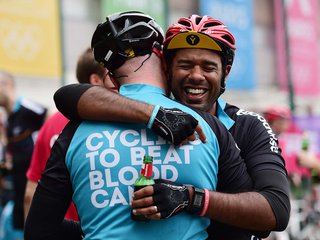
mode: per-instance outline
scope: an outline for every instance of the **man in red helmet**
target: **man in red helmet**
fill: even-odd
[[[254,189],[244,192],[240,189],[234,189],[229,185],[218,185],[217,192],[210,192],[215,200],[214,206],[211,210],[214,220],[208,230],[210,239],[257,239],[261,236],[267,236],[270,231],[281,231],[285,229],[288,223],[290,213],[289,186],[284,162],[277,144],[277,138],[264,118],[258,114],[244,110],[224,102],[219,96],[225,91],[225,83],[233,62],[235,47],[235,41],[233,36],[222,22],[207,16],[193,15],[187,18],[181,18],[167,30],[163,51],[164,58],[167,64],[168,79],[173,96],[179,101],[191,107],[207,111],[219,118],[229,130],[241,150],[241,155],[245,160],[249,172],[254,182]],[[146,106],[138,102],[128,104],[127,100],[108,91],[92,87],[84,88],[80,91],[74,86],[66,86],[56,92],[55,98],[58,109],[70,118],[84,118],[111,121],[141,121],[152,127],[158,110],[152,106]],[[67,101],[78,108],[78,112],[63,105]],[[113,102],[115,98],[118,105],[111,109],[105,102]],[[161,213],[157,213],[153,218],[161,218]],[[142,214],[144,209],[135,209]],[[136,201],[132,201],[134,206],[138,206]],[[76,94],[79,98],[70,98]],[[98,97],[101,101],[95,101]],[[237,192],[235,195],[230,192]]]

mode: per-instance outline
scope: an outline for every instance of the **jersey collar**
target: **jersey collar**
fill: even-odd
[[[226,102],[222,99],[220,98],[216,101],[217,107],[217,111],[216,116],[225,126],[228,130],[233,126],[235,122],[230,118],[224,110],[226,106]]]
[[[129,95],[135,95],[140,93],[143,92],[153,93],[165,95],[165,91],[162,89],[161,88],[150,85],[144,84],[125,84],[120,87],[119,92],[122,95],[128,96]]]

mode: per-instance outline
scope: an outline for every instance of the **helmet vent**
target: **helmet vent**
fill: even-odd
[[[202,26],[208,28],[221,25],[220,23],[216,22],[209,22],[203,25],[205,26]]]
[[[232,44],[234,44],[234,41],[230,36],[226,35],[222,35],[224,36],[220,36],[228,42]]]
[[[195,20],[196,25],[197,25],[201,22],[202,18],[203,17],[197,17]]]
[[[189,27],[191,27],[190,23],[187,21],[182,21],[184,20],[180,21],[179,20],[179,24]]]

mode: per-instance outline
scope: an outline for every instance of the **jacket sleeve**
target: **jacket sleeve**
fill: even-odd
[[[34,195],[30,209],[27,218],[25,226],[25,240],[31,239],[33,240],[44,239],[48,240],[53,239],[81,239],[81,230],[76,223],[65,222],[64,217],[71,202],[73,192],[69,174],[65,164],[65,159],[66,153],[73,135],[79,123],[69,122],[53,146],[52,150],[45,169],[40,180]]]
[[[57,108],[65,117],[71,120],[80,120],[80,118],[78,114],[77,109],[78,102],[82,94],[90,88],[94,86],[90,84],[71,84],[62,87],[57,90],[54,95],[54,101]]]
[[[242,118],[246,118],[243,130],[247,134],[242,134],[243,138],[241,139],[237,139],[235,140],[244,146],[240,146],[242,156],[245,160],[248,171],[253,181],[254,189],[264,196],[269,203],[275,215],[277,223],[275,231],[281,231],[285,230],[289,221],[291,208],[290,203],[290,192],[289,183],[285,166],[285,161],[281,154],[281,150],[278,145],[278,141],[276,136],[272,131],[270,127],[261,116],[241,116]],[[242,122],[244,121],[240,120],[238,121]]]

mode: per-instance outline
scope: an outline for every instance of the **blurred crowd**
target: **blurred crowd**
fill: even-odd
[[[24,223],[31,204],[32,198],[39,180],[44,169],[53,144],[68,121],[61,113],[47,108],[41,104],[20,96],[16,96],[15,78],[11,73],[1,70],[0,73],[0,213],[0,240],[16,240],[23,239],[23,235]],[[106,74],[106,69],[96,62],[93,57],[92,50],[89,48],[84,50],[77,61],[76,74],[79,83],[89,83],[95,85],[103,85],[109,88],[113,87]],[[66,215],[66,219],[78,220],[77,211],[72,203]]]
[[[278,233],[273,233],[268,239],[286,240],[291,239],[295,240],[312,239],[320,239],[320,233],[319,229],[320,223],[320,163],[319,153],[316,147],[310,147],[317,145],[316,138],[310,137],[315,133],[302,128],[297,124],[297,120],[288,107],[280,106],[272,106],[261,113],[269,123],[271,128],[277,136],[282,153],[286,162],[286,166],[290,183],[291,191],[291,212],[290,221],[286,231]]]

